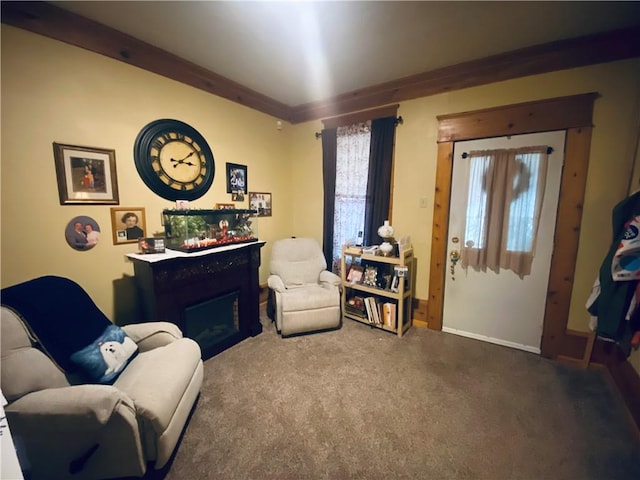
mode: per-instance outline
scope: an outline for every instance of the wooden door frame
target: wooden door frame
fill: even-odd
[[[548,358],[555,358],[559,352],[565,335],[570,305],[579,239],[591,140],[593,108],[597,93],[588,93],[475,111],[438,116],[438,146],[429,283],[428,320],[429,329],[442,330],[448,228],[453,162],[454,142],[510,135],[562,130],[566,131],[564,166],[562,173],[551,263],[546,301],[541,348],[541,355]]]

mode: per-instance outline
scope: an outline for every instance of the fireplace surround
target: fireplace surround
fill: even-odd
[[[128,258],[133,262],[136,285],[144,321],[155,320],[174,322],[185,335],[200,343],[204,360],[251,336],[261,333],[262,327],[259,317],[259,284],[258,269],[260,265],[260,249],[266,242],[258,241],[251,243],[235,245],[191,253],[186,253],[167,249],[164,254],[127,254]]]

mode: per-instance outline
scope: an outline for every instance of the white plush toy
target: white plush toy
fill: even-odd
[[[107,367],[107,369],[103,375],[107,375],[111,373],[120,371],[124,366],[133,353],[137,350],[138,346],[129,337],[125,337],[123,343],[115,341],[101,342],[100,345],[100,350]]]

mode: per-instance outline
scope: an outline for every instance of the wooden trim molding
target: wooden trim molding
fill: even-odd
[[[398,102],[521,77],[640,56],[640,26],[626,29],[614,31],[538,45],[418,74],[393,81],[350,92],[322,101],[292,107],[291,122],[297,123],[324,117],[370,108],[374,106]]]
[[[591,126],[593,103],[599,94],[593,93],[582,94],[530,102],[504,107],[504,106],[462,113],[437,116],[438,122],[437,142],[456,141],[491,137],[498,128],[505,135],[531,133],[545,131],[563,130],[569,128]]]
[[[427,326],[428,320],[427,313],[427,309],[428,301],[423,299],[416,298],[414,297],[412,301],[412,317],[415,325],[420,326]]]
[[[292,123],[299,123],[373,108],[421,97],[537,74],[640,56],[640,26],[534,46],[455,65],[348,92],[325,100],[294,106],[284,104],[124,33],[45,2],[35,1],[6,1],[1,3],[1,22],[92,51],[183,83]]]
[[[556,130],[566,130],[565,161],[562,175],[554,242],[544,318],[541,355],[554,359],[559,353],[565,335],[572,291],[589,157],[593,106],[598,94],[589,93],[501,107],[473,112],[439,116],[438,150],[430,267],[428,316],[429,328],[441,330],[442,322],[450,198],[454,142],[463,140]],[[573,113],[563,113],[564,108]]]

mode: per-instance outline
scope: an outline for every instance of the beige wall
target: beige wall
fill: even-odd
[[[107,314],[132,315],[133,297],[130,291],[132,266],[123,257],[133,246],[112,246],[108,206],[59,206],[51,142],[115,148],[121,206],[145,206],[149,231],[161,231],[160,211],[172,205],[149,191],[139,178],[132,159],[133,142],[138,131],[149,121],[165,117],[181,119],[197,128],[209,142],[216,158],[217,175],[212,190],[193,204],[198,208],[210,208],[217,202],[230,202],[224,182],[224,162],[247,164],[250,190],[273,192],[274,216],[260,219],[259,236],[268,242],[288,235],[322,237],[322,195],[321,142],[313,135],[323,127],[319,120],[276,130],[276,119],[150,73],[86,51],[2,25],[2,286],[44,274],[66,275],[79,281]],[[400,235],[411,235],[418,263],[416,297],[427,299],[435,175],[437,115],[594,91],[602,96],[596,101],[591,158],[569,328],[586,331],[587,319],[583,306],[610,240],[610,209],[626,195],[637,134],[640,91],[640,58],[518,79],[400,103],[399,113],[406,121],[397,129],[392,223]],[[90,215],[98,221],[104,233],[100,245],[88,252],[76,252],[66,245],[63,232],[67,222],[76,215]],[[270,250],[269,244],[264,248],[260,280],[265,283]],[[428,208],[420,208],[420,198],[427,198]]]
[[[637,136],[640,90],[640,59],[635,59],[529,77],[427,97],[401,103],[399,111],[405,122],[396,129],[395,174],[392,221],[398,235],[411,235],[417,265],[416,298],[427,299],[435,179],[437,115],[462,112],[542,99],[597,91],[601,96],[595,102],[593,135],[581,237],[568,328],[587,331],[588,319],[584,306],[611,238],[610,225],[611,208],[626,195],[633,162],[633,153]],[[312,133],[321,129],[320,121],[294,127],[292,158],[294,175],[292,199],[296,209],[296,230],[320,238],[322,233],[322,206],[320,198],[308,200],[311,194],[321,196],[321,188],[305,181],[309,176],[321,178],[321,146]],[[420,197],[428,200],[428,208],[420,208]]]
[[[172,203],[155,195],[141,181],[133,161],[133,144],[137,134],[148,122],[161,118],[177,118],[195,127],[208,141],[216,160],[216,174],[211,191],[191,204],[196,208],[213,208],[216,202],[231,203],[231,196],[226,193],[225,162],[248,165],[248,188],[253,191],[272,192],[274,215],[259,219],[259,236],[269,243],[292,227],[286,201],[290,187],[290,172],[287,149],[290,132],[287,123],[281,132],[276,129],[276,119],[212,95],[99,55],[2,24],[1,35],[2,98],[1,195],[2,205],[1,282],[4,287],[44,274],[66,275],[82,284],[108,316],[117,315],[123,322],[135,314],[131,277],[133,273],[132,264],[125,260],[125,254],[136,251],[135,244],[114,246],[111,238],[110,207],[101,205],[63,206],[59,204],[52,142],[115,149],[120,206],[141,206],[146,208],[147,232],[162,231],[161,210],[174,207]],[[100,243],[90,251],[75,251],[67,245],[63,232],[67,224],[76,215],[88,215],[98,222],[102,233]],[[264,248],[260,279],[265,283],[270,249]],[[239,208],[249,208],[246,200],[237,204]]]

